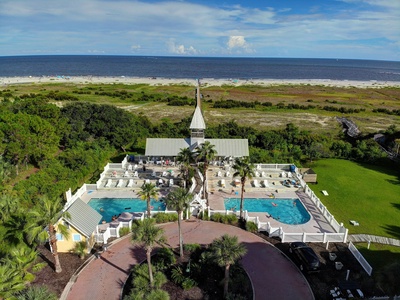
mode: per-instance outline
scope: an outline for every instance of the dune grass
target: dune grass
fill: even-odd
[[[325,159],[314,162],[312,168],[317,174],[318,184],[311,184],[310,187],[335,217],[338,222],[342,222],[348,228],[350,234],[363,233],[400,239],[400,175],[397,166],[392,163],[376,165],[361,164],[345,160],[331,159]],[[361,225],[357,226],[353,226],[348,222],[355,219]],[[328,191],[329,196],[325,196],[321,193],[322,189]]]

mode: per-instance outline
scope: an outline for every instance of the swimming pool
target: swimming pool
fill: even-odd
[[[113,216],[117,214],[117,216],[123,212],[143,212],[147,210],[147,202],[140,199],[130,198],[92,198],[88,203],[91,207],[101,214],[103,217],[100,223],[104,220],[107,222],[111,222]],[[165,203],[151,199],[151,205],[155,210],[160,211],[165,211]]]
[[[278,220],[283,223],[292,225],[296,225],[303,224],[309,221],[311,217],[299,199],[277,199],[255,198],[244,198],[244,210],[247,210],[249,212],[265,212],[270,214],[274,219]],[[234,209],[239,210],[240,208],[240,198],[225,198],[224,201],[225,209],[228,210]]]

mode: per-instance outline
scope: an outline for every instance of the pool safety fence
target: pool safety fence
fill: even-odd
[[[343,233],[313,233],[307,232],[291,233],[285,232],[282,227],[273,227],[270,222],[261,222],[258,217],[250,217],[247,210],[243,210],[244,216],[246,221],[254,222],[257,226],[259,232],[267,232],[269,237],[279,237],[282,242],[292,242],[296,241],[311,242],[319,242],[323,243],[332,242],[346,242],[347,238],[347,231]],[[240,211],[224,210],[212,210],[208,206],[209,217],[217,213],[228,215],[235,215],[239,217]]]

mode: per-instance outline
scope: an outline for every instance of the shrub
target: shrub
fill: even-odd
[[[76,242],[74,247],[72,251],[72,252],[76,254],[82,259],[84,259],[86,254],[86,242],[84,241],[79,241],[81,242]]]
[[[152,260],[152,264],[154,265],[157,270],[163,270],[167,268],[176,263],[176,259],[174,254],[172,250],[169,248],[164,247],[159,250]]]
[[[128,227],[122,227],[121,229],[120,227],[119,233],[120,237],[127,235],[129,232],[130,234],[130,228]]]
[[[212,215],[211,218],[212,221],[217,222],[223,223],[223,221],[224,215],[220,213],[216,213]]]
[[[202,247],[198,244],[185,244],[184,246],[184,250],[190,252],[194,252]]]
[[[158,213],[154,215],[155,221],[156,219],[156,223],[163,223],[170,222],[174,222],[178,220],[178,215],[175,213],[168,214],[166,213]]]
[[[246,230],[250,232],[254,233],[258,232],[258,228],[256,224],[253,222],[249,221],[247,222],[246,223]]]
[[[227,224],[226,223],[228,224],[235,225],[238,223],[238,219],[236,215],[232,214],[230,215],[226,215],[225,218],[226,222],[223,223]]]

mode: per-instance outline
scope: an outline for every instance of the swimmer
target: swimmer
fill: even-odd
[[[101,206],[100,211],[100,212],[104,212],[104,210]]]
[[[293,201],[293,206],[296,206],[297,203],[295,202],[297,201]]]
[[[277,206],[278,206],[276,203],[272,202],[271,204],[276,207]]]

